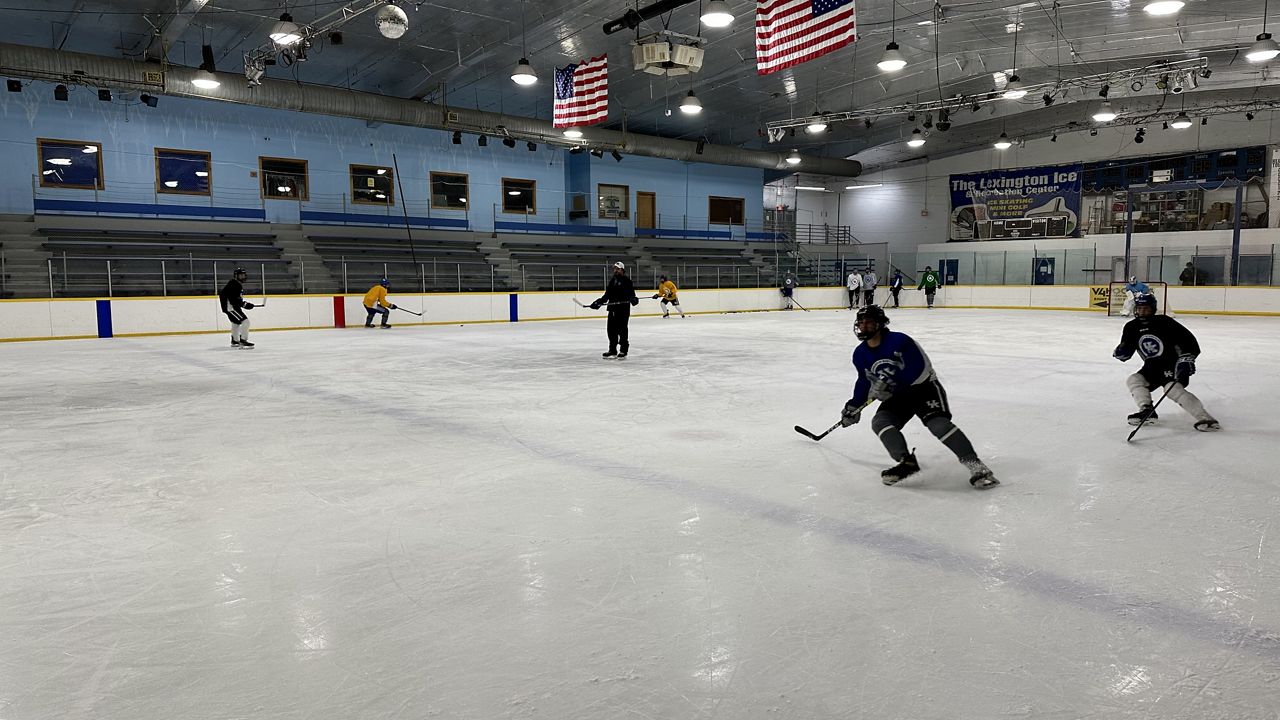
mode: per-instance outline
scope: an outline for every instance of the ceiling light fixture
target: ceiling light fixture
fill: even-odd
[[[1006,133],[1002,132],[998,139],[994,144],[994,147],[998,150],[1005,150],[1011,147],[1012,143],[1009,139]]]
[[[786,162],[791,165],[796,165],[800,164],[802,160],[800,156],[796,150],[792,150],[790,154],[786,158]]]
[[[287,11],[282,13],[278,21],[272,28],[269,34],[270,39],[276,44],[282,46],[290,46],[299,42],[303,38],[299,26],[293,20],[292,16]]]
[[[1143,7],[1144,12],[1153,16],[1162,16],[1174,14],[1183,8],[1186,3],[1181,0],[1152,0]]]
[[[461,145],[461,131],[455,131],[452,136],[451,143],[455,145]]]
[[[193,85],[199,88],[208,90],[215,89],[221,85],[214,74],[216,70],[213,50],[210,45],[204,44],[201,49],[202,57],[202,63],[192,81]]]
[[[880,183],[869,183],[865,184],[847,186],[843,189],[847,190],[854,190],[870,188],[880,187],[884,184]]]
[[[908,147],[916,148],[923,146],[926,142],[925,138],[922,132],[919,128],[913,130],[911,137],[907,142]]]
[[[179,186],[179,181],[175,180],[169,180],[162,183],[167,187],[171,188],[175,188]]]
[[[1170,127],[1176,129],[1186,129],[1192,126],[1192,122],[1185,112],[1180,112],[1169,124]]]
[[[829,126],[825,119],[820,118],[806,125],[806,132],[810,134],[819,134],[826,131]]]
[[[810,191],[823,192],[827,192],[827,188],[816,186],[800,186],[799,185],[795,186],[796,190]]]
[[[503,145],[509,148],[514,148],[516,144],[516,139],[509,137],[507,137],[502,140]]]
[[[510,190],[506,193],[510,196],[519,196],[522,192],[518,190]]]
[[[392,4],[392,0],[388,0],[388,4],[383,6],[375,15],[375,24],[380,34],[389,39],[398,39],[406,33],[408,28],[408,18],[406,13],[398,7]]]
[[[703,24],[713,28],[721,28],[726,27],[733,22],[734,16],[725,0],[711,0],[706,7],[700,18]]]
[[[1004,91],[1002,95],[1003,99],[1015,100],[1020,99],[1027,94],[1027,90],[1022,87],[1018,74],[1013,74],[1007,83]]]
[[[623,156],[618,150],[614,149],[610,153],[613,158],[617,162],[622,162]]]
[[[107,102],[111,102],[113,97],[111,89],[106,88],[99,88],[97,91],[97,96],[100,101]]]
[[[687,94],[682,100],[678,110],[687,115],[695,115],[701,113],[704,108],[692,89],[690,89]]]
[[[563,136],[570,139],[578,139],[583,137],[583,134],[581,130],[575,127],[571,127],[563,130]]]
[[[276,188],[279,193],[286,193],[286,194],[290,192],[290,188],[284,185],[280,185]]]
[[[532,152],[536,151],[537,145],[531,141],[527,143],[527,150]]]
[[[382,176],[380,175],[384,175],[387,173],[387,169],[385,168],[377,168],[376,170],[376,174]]]
[[[527,59],[525,12],[524,0],[521,4],[522,50],[522,55],[511,75],[512,81],[521,86],[527,86],[536,84],[537,77],[535,72]]]
[[[877,66],[882,72],[893,73],[901,71],[907,63],[896,42],[896,2],[891,2],[891,40],[886,47],[885,52]]]
[[[1102,106],[1092,115],[1092,119],[1096,122],[1104,123],[1114,121],[1118,116],[1109,102],[1104,102]]]
[[[69,97],[68,87],[64,84],[58,84],[54,90],[55,100],[60,101],[68,101]]]

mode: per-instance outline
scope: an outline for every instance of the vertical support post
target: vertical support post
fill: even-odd
[[[265,263],[260,263],[261,291],[265,299],[267,292],[267,287],[265,275]]]
[[[1235,208],[1231,253],[1229,285],[1234,286],[1239,285],[1239,270],[1241,235],[1241,213],[1244,185],[1236,181]]]
[[[219,290],[218,286],[217,271],[217,261],[214,261],[212,266],[213,288],[213,294],[217,294]]]
[[[1134,221],[1134,190],[1126,188],[1126,210],[1127,216],[1125,242],[1124,269],[1124,279],[1127,280],[1131,275],[1130,269],[1132,240]]]
[[[422,294],[426,292],[425,265],[426,264],[419,263],[420,285]]]
[[[581,289],[580,266],[575,266],[575,272],[576,278],[575,289],[579,292]]]
[[[343,284],[343,290],[344,294],[349,294],[348,277],[348,267],[344,255],[341,259],[342,264]]]
[[[550,274],[551,291],[556,291],[555,280],[556,271],[556,267],[554,264],[550,266],[551,271]]]
[[[305,264],[305,260],[299,255],[300,278],[301,282],[301,293],[306,294]]]
[[[55,296],[52,266],[52,258],[46,260],[47,261],[49,284],[49,297],[52,298]]]
[[[166,263],[164,259],[160,259],[160,265],[162,284],[162,296],[167,296],[167,286],[166,267]]]
[[[108,297],[113,297],[113,291],[111,273],[111,261],[107,259],[106,264],[106,271],[108,291]]]
[[[1007,285],[1007,251],[1002,251],[1002,278],[1001,285]]]
[[[491,292],[494,292],[496,288],[494,267],[493,265],[489,265],[490,272],[491,278],[490,277],[491,283]]]
[[[527,291],[527,286],[526,269],[524,264],[520,264],[521,276],[521,291]]]
[[[388,265],[385,261],[383,264],[383,272],[382,277],[387,279],[388,275]]]
[[[461,271],[461,263],[455,264],[457,284],[458,288],[458,292],[462,292]]]

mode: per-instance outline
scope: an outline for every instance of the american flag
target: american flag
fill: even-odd
[[[764,75],[802,63],[843,47],[856,40],[856,10],[853,0],[757,0],[756,29],[757,73]]]
[[[604,122],[608,115],[608,91],[607,54],[583,62],[556,69],[554,75],[554,105],[553,126],[558,128],[593,125]]]

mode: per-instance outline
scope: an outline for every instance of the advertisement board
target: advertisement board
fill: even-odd
[[[950,239],[955,241],[1033,238],[1042,237],[1078,237],[1080,225],[1082,165],[1070,165],[984,172],[950,176],[951,213],[950,218]]]

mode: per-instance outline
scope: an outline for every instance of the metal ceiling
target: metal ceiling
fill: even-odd
[[[1051,0],[942,3],[940,24],[921,24],[935,17],[937,6],[930,0],[898,2],[895,36],[910,65],[890,79],[874,67],[891,35],[889,0],[858,2],[860,42],[819,59],[763,78],[754,74],[753,0],[728,0],[737,18],[726,30],[704,29],[706,61],[692,83],[706,110],[694,120],[675,109],[689,80],[667,80],[630,69],[630,31],[605,36],[600,27],[633,5],[615,0],[399,0],[411,26],[399,41],[380,36],[369,13],[344,25],[342,46],[320,37],[305,63],[269,68],[267,78],[295,80],[547,120],[551,117],[550,82],[553,67],[607,52],[610,57],[611,114],[608,128],[692,140],[705,135],[712,143],[765,148],[765,123],[825,111],[850,111],[935,97],[992,91],[996,72],[1015,69],[1013,28],[1018,27],[1016,69],[1024,83],[1053,82],[1057,77],[1099,74],[1165,60],[1207,56],[1214,75],[1185,96],[1190,103],[1199,92],[1244,101],[1276,71],[1248,64],[1240,53],[1262,29],[1262,2],[1255,0],[1190,0],[1178,15],[1152,18],[1141,11],[1142,0]],[[286,4],[278,0],[42,0],[35,9],[13,0],[0,0],[0,41],[135,59],[158,54],[161,39],[176,38],[167,53],[170,63],[198,66],[202,40],[215,46],[219,71],[238,72],[244,52],[260,44]],[[954,138],[930,138],[929,153],[957,152],[988,141],[978,129],[997,118],[1011,135],[1053,131],[1073,112],[1086,119],[1086,93],[1062,100],[1046,113],[1038,95],[952,118]],[[814,138],[800,134],[768,149],[862,159],[875,166],[918,156],[901,142],[915,125],[898,116],[872,124],[846,123]],[[698,5],[694,3],[640,29],[699,33]],[[303,24],[348,4],[351,0],[304,0],[287,4],[296,21]],[[538,85],[517,88],[509,79],[512,65],[524,53],[539,73]],[[1134,94],[1126,88],[1111,97],[1144,102],[1152,88]],[[522,51],[521,7],[527,27]]]

